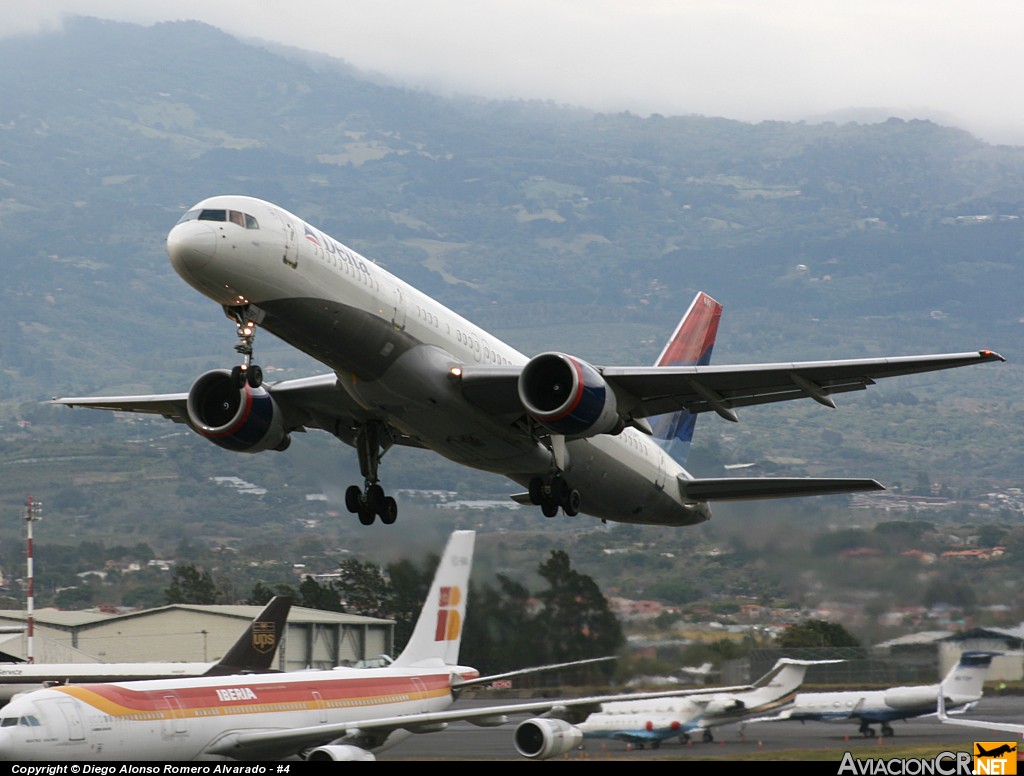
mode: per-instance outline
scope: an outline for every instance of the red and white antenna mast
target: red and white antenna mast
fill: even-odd
[[[26,502],[24,517],[27,529],[27,578],[28,582],[27,601],[27,663],[34,663],[34,576],[33,565],[33,522],[41,519],[42,503],[29,495]]]

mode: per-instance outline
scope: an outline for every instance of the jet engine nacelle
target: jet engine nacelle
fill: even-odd
[[[937,708],[937,690],[933,687],[897,687],[885,691],[883,699],[886,705],[895,709],[918,709],[926,707]]]
[[[370,752],[356,746],[348,745],[326,745],[313,750],[307,757],[307,761],[376,761],[375,756]]]
[[[545,759],[567,753],[579,747],[583,741],[583,731],[563,720],[546,718],[533,718],[519,724],[514,733],[514,744],[518,754],[531,759]]]
[[[727,714],[733,712],[738,712],[745,709],[745,705],[742,700],[735,698],[715,698],[705,705],[704,714],[707,716],[713,716]]]
[[[265,387],[253,388],[247,384],[237,388],[229,370],[207,371],[194,382],[188,393],[187,410],[192,427],[201,435],[220,447],[238,452],[255,453],[270,449],[285,450],[290,442],[290,437],[284,426],[282,412]]]
[[[556,352],[547,352],[530,359],[520,374],[518,382],[519,399],[532,417],[553,432],[567,436],[592,436],[608,433],[619,433],[625,425],[618,414],[615,394],[599,372],[588,363],[572,356]]]

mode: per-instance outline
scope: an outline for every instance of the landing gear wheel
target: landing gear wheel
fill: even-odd
[[[563,504],[563,509],[566,515],[570,517],[576,516],[580,510],[581,498],[579,492],[575,489],[570,489],[568,494]]]
[[[706,729],[703,733],[702,739],[704,743],[712,743],[714,739],[711,729]]]
[[[651,746],[652,750],[658,750],[660,747],[660,742],[658,741],[652,741]]]
[[[529,494],[531,502],[536,505],[542,505],[544,498],[544,482],[542,478],[538,476],[532,478],[529,483]]]
[[[860,728],[860,731],[865,738],[871,738],[875,736],[875,732],[874,728],[865,725]]]
[[[570,491],[569,485],[563,477],[558,476],[553,480],[551,489],[553,498],[558,504],[562,505],[566,504]]]
[[[887,724],[883,724],[881,728],[881,732],[883,737],[891,737],[894,735],[894,731],[892,727]]]
[[[544,501],[542,504],[542,512],[546,518],[552,518],[557,515],[559,507],[556,503],[549,501]]]
[[[383,488],[379,484],[375,483],[368,486],[366,490],[365,504],[368,509],[376,514],[382,514],[385,508],[385,501],[386,497]]]
[[[246,375],[241,366],[234,366],[231,371],[231,379],[232,385],[239,390],[243,388],[246,383]]]
[[[362,525],[367,526],[371,525],[375,522],[376,514],[367,508],[363,507],[359,509],[358,514],[359,520]]]
[[[396,501],[393,497],[387,496],[384,500],[384,507],[380,514],[380,516],[382,523],[389,525],[393,524],[397,519],[398,509]]]
[[[262,369],[257,365],[251,365],[246,371],[246,381],[251,388],[258,388],[262,385],[263,379]]]
[[[351,513],[358,513],[360,509],[362,493],[361,489],[356,485],[352,485],[347,488],[345,492],[345,503],[347,510]]]

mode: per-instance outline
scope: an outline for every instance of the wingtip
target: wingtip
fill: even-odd
[[[998,360],[996,361],[1004,362],[1007,360],[1002,356],[994,351],[990,350],[982,350],[978,353],[984,360],[989,361]]]

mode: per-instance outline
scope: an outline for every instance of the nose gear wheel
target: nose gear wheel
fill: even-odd
[[[262,317],[262,312],[249,305],[242,307],[224,307],[226,315],[236,323],[236,331],[238,338],[235,347],[236,352],[243,356],[243,363],[232,368],[231,377],[234,385],[239,389],[243,388],[247,383],[251,388],[257,388],[261,386],[263,381],[263,373],[260,366],[252,363],[254,342],[258,322]]]

